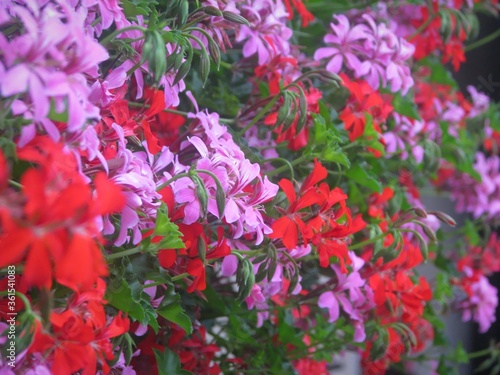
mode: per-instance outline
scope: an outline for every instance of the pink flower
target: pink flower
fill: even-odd
[[[237,34],[235,40],[237,42],[243,42],[243,56],[248,58],[256,54],[258,58],[258,65],[262,65],[270,62],[274,56],[281,55],[288,55],[290,52],[290,44],[288,40],[292,37],[292,31],[286,25],[288,15],[284,5],[281,0],[272,1],[270,0],[245,0],[240,7],[241,15],[250,21],[250,27],[242,24]]]
[[[344,68],[349,69],[356,78],[363,78],[376,90],[380,85],[390,88],[392,92],[400,91],[404,94],[413,86],[414,82],[407,62],[412,56],[414,52],[414,46],[402,38],[397,37],[384,23],[376,23],[370,14],[366,13],[355,19],[356,26],[352,27],[349,19],[344,15],[333,15],[338,24],[330,23],[331,32],[326,35],[324,40],[328,47],[324,47],[317,50],[314,56],[316,60],[329,59],[325,69],[338,74]]]
[[[336,74],[340,72],[343,65],[346,65],[355,72],[356,77],[364,73],[361,62],[356,53],[362,48],[361,41],[370,38],[369,30],[364,24],[359,24],[351,28],[348,18],[344,15],[333,15],[338,24],[330,23],[331,33],[326,35],[324,38],[325,43],[333,46],[320,48],[315,52],[314,59],[318,60],[330,58],[330,61],[326,64],[326,69]]]
[[[480,332],[483,333],[487,331],[496,318],[495,314],[498,303],[498,290],[489,283],[487,278],[481,275],[478,281],[465,281],[468,283],[470,282],[469,288],[466,289],[469,295],[469,299],[465,300],[459,305],[462,310],[462,320],[465,321],[473,320],[479,324]],[[471,274],[472,270],[466,268],[465,272]]]
[[[340,267],[333,265],[331,266],[337,277],[337,283],[333,290],[322,293],[319,297],[318,302],[319,307],[328,309],[329,317],[329,322],[334,322],[340,317],[340,307],[352,321],[355,327],[354,342],[360,342],[364,341],[366,337],[364,327],[365,313],[374,307],[373,293],[372,289],[366,284],[366,280],[362,279],[358,271],[363,267],[364,261],[352,252],[348,252],[353,264],[353,271],[348,274],[341,273]]]

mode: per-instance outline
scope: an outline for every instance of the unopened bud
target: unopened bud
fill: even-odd
[[[417,207],[417,208],[414,209],[415,214],[419,217],[422,218],[427,218],[427,214],[425,210],[422,209]]]
[[[441,221],[453,227],[456,226],[456,221],[450,216],[442,212],[438,211],[427,212],[435,216]]]
[[[237,14],[232,12],[224,11],[223,14],[224,19],[228,20],[228,21],[244,25],[249,26],[250,26],[250,24],[247,19]]]
[[[318,73],[323,80],[328,83],[339,85],[343,83],[343,81],[341,77],[336,74],[331,72],[327,70],[322,70],[318,72]]]
[[[211,6],[207,6],[203,8],[202,7],[203,12],[209,15],[214,16],[223,16],[222,10],[221,12],[218,8]]]

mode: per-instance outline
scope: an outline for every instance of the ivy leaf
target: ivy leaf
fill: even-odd
[[[443,64],[442,64],[435,58],[430,57],[420,60],[421,64],[430,67],[430,81],[436,83],[452,86],[450,87],[457,89],[458,87],[457,83],[453,78],[449,70],[446,69]]]
[[[385,154],[385,148],[383,144],[379,141],[380,135],[375,129],[372,116],[366,112],[365,115],[366,120],[365,127],[363,135],[363,141],[365,142],[366,146],[378,151],[383,155]]]
[[[167,285],[167,290],[163,300],[160,305],[156,311],[159,315],[181,327],[187,334],[191,334],[193,330],[192,323],[190,319],[186,314],[180,303],[181,299],[180,295],[176,292],[173,284],[170,280],[166,283]]]
[[[143,307],[138,299],[134,298],[131,287],[124,278],[116,279],[118,278],[112,278],[107,289],[105,298],[109,304],[126,313],[131,317],[142,322],[145,320],[145,313]]]
[[[155,224],[154,235],[163,237],[159,244],[159,248],[164,249],[171,249],[184,248],[185,246],[181,239],[182,233],[178,230],[178,226],[171,222],[167,214],[167,208],[163,201],[160,207],[157,212],[156,222]]]
[[[184,311],[179,302],[174,302],[157,310],[157,313],[166,319],[178,325],[188,334],[192,334],[192,325],[191,321]]]
[[[458,362],[459,363],[468,363],[469,361],[469,359],[467,353],[464,349],[461,343],[462,342],[458,342],[453,356],[454,360]]]
[[[401,94],[397,93],[394,97],[392,105],[393,105],[395,111],[400,114],[410,118],[420,120],[421,118],[419,114],[416,106],[412,98],[408,98],[408,96],[403,97]]]
[[[192,375],[192,373],[186,370],[181,369],[181,364],[178,355],[166,347],[163,353],[158,350],[153,348],[153,349],[157,364],[158,372],[159,375]]]
[[[380,181],[370,174],[360,165],[358,163],[346,172],[346,176],[354,181],[360,185],[364,186],[373,191],[381,192],[382,187]]]
[[[472,246],[479,246],[481,241],[481,237],[479,235],[472,221],[470,220],[466,220],[464,227],[465,234],[468,240]]]

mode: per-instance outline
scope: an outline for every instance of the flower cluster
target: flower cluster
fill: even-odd
[[[328,46],[318,49],[313,57],[317,60],[328,58],[329,60],[325,68],[333,73],[338,73],[347,68],[357,78],[363,78],[375,89],[381,87],[389,87],[392,92],[401,92],[404,96],[413,85],[413,81],[407,61],[412,57],[415,47],[404,39],[397,36],[383,23],[376,23],[370,15],[364,13],[360,20],[351,28],[351,23],[347,17],[343,15],[334,16],[336,23],[330,23],[331,34],[327,34],[324,39]]]

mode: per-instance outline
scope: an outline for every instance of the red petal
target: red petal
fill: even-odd
[[[296,195],[294,186],[293,186],[292,182],[286,179],[282,179],[278,184],[284,192],[288,199],[291,205],[295,203],[296,199]]]
[[[326,168],[315,158],[314,161],[314,165],[312,173],[305,179],[303,185],[302,183],[301,191],[305,191],[309,189],[311,187],[327,177],[328,173]]]
[[[22,282],[29,287],[34,286],[40,288],[44,287],[48,289],[52,286],[52,268],[49,253],[42,238],[34,242],[31,247],[24,269]]]
[[[100,173],[96,175],[94,182],[97,194],[96,206],[98,215],[110,214],[111,213],[118,212],[122,209],[125,204],[125,197],[122,192],[121,188],[108,179],[104,173]]]
[[[150,153],[154,155],[161,151],[161,147],[159,145],[159,141],[157,137],[152,133],[149,123],[147,120],[145,120],[141,122],[141,123],[143,130],[144,136],[147,142],[148,149]]]
[[[176,250],[160,250],[158,253],[158,259],[160,266],[167,269],[171,267],[175,264],[177,258],[177,254]]]

